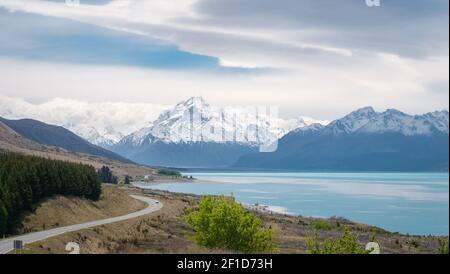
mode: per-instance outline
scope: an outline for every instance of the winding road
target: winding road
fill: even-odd
[[[24,245],[35,242],[66,233],[89,228],[102,225],[113,223],[130,219],[138,217],[152,213],[161,209],[164,206],[159,201],[146,197],[142,196],[130,195],[131,197],[144,202],[148,204],[148,207],[142,210],[125,215],[79,224],[56,228],[52,229],[13,237],[2,240],[0,240],[0,254],[5,254],[9,252],[14,249],[13,245],[15,240],[22,240]]]

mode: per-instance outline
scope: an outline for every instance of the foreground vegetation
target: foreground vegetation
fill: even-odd
[[[365,250],[365,246],[360,244],[356,235],[345,229],[342,236],[336,239],[332,238],[325,239],[323,242],[319,240],[316,231],[313,236],[309,236],[306,243],[308,253],[313,254],[369,254],[370,251]]]
[[[24,211],[31,211],[35,205],[44,198],[58,194],[76,196],[98,201],[101,193],[101,184],[99,178],[95,169],[91,166],[41,158],[32,156],[27,156],[15,154],[0,154],[0,235],[13,233],[16,226],[20,220]]]
[[[244,252],[233,249],[222,247],[208,247],[198,244],[194,237],[197,233],[192,226],[187,224],[186,219],[192,212],[197,212],[202,198],[196,195],[176,193],[156,190],[146,190],[144,194],[159,201],[164,205],[161,210],[145,216],[118,223],[110,224],[65,234],[25,246],[26,253],[61,253],[66,254],[65,246],[67,242],[76,242],[80,244],[81,253],[113,253],[137,253],[141,254],[154,253],[180,253],[184,254],[227,253]],[[345,246],[356,244],[361,248],[369,242],[375,241],[380,244],[382,254],[427,254],[448,253],[448,237],[428,236],[414,236],[388,232],[379,228],[357,223],[341,218],[322,219],[273,213],[248,209],[249,213],[262,221],[262,226],[274,232],[272,240],[277,250],[263,252],[274,252],[286,254],[301,253],[313,253],[315,244],[319,246],[316,252],[324,253],[323,248],[330,245],[324,243],[343,242]],[[107,191],[102,192],[102,198],[99,202],[78,204],[78,198],[67,197],[72,201],[70,211],[75,210],[77,216],[85,212],[93,212],[85,219],[79,219],[74,222],[83,222],[99,218],[100,212],[97,207],[105,203],[111,205],[109,210],[102,206],[101,212],[113,210],[130,203],[128,194],[144,195],[142,191],[131,187],[103,185],[104,188],[112,189],[115,195],[104,195]],[[44,222],[49,226],[55,224],[68,225],[57,217],[62,215],[66,216],[67,209],[61,205],[66,204],[66,196],[62,200],[54,198],[46,200],[41,206],[44,210],[37,210],[28,226],[40,228]],[[345,230],[350,234],[343,238]],[[135,207],[126,209],[132,211],[137,210]],[[114,215],[124,214],[115,211]],[[312,238],[315,242],[308,243]]]
[[[272,251],[275,247],[273,240],[273,234],[271,230],[262,229],[262,221],[250,213],[245,211],[240,204],[236,203],[232,198],[221,197],[204,197],[200,202],[197,210],[190,213],[186,219],[187,223],[192,226],[195,231],[193,238],[198,244],[211,248],[223,248],[247,253]]]

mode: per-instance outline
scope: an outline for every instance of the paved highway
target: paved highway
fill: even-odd
[[[148,207],[142,210],[125,215],[79,224],[56,228],[52,229],[13,237],[2,240],[0,240],[0,254],[5,254],[13,250],[13,246],[14,240],[22,240],[24,245],[35,242],[66,233],[89,228],[102,225],[113,223],[130,219],[142,216],[159,210],[164,206],[159,202],[150,198],[142,196],[130,195],[132,197],[148,204]]]

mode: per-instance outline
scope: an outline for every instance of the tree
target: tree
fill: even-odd
[[[270,251],[274,250],[275,246],[273,243],[273,232],[262,228],[262,220],[245,211],[240,204],[236,203],[233,198],[227,198],[221,196],[219,197],[204,197],[200,203],[197,211],[192,211],[186,218],[186,222],[194,228],[195,232],[192,238],[199,244],[211,248],[219,247],[248,253]]]
[[[181,173],[177,171],[173,170],[165,169],[159,169],[157,172],[158,175],[169,176],[177,177],[181,177]]]
[[[126,174],[124,184],[130,184],[131,182],[131,178],[128,174],[127,176]]]
[[[8,213],[1,199],[0,202],[0,238],[3,234],[4,236],[7,232],[7,227]]]
[[[313,237],[308,236],[306,244],[308,253],[315,254],[367,254],[371,251],[366,251],[364,246],[358,243],[357,236],[353,234],[349,231],[345,230],[341,238],[335,239],[327,239],[322,242],[318,239],[318,236],[316,230]]]
[[[98,171],[98,175],[101,181],[101,182],[106,183],[114,184],[118,184],[118,178],[115,176],[113,174],[109,167],[105,166],[104,166],[99,170]]]
[[[95,169],[91,166],[41,158],[33,156],[26,156],[12,153],[0,154],[0,234],[12,233],[20,220],[24,211],[31,211],[41,199],[57,194],[77,196],[94,200],[98,200],[101,192],[101,183],[96,173]]]

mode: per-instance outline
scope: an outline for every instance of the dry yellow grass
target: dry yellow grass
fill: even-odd
[[[95,202],[90,200],[74,197],[56,196],[41,203],[34,212],[27,215],[22,223],[23,226],[20,229],[20,234],[30,232],[38,231],[85,222],[123,215],[142,209],[146,207],[144,203],[130,197],[116,187],[112,186],[103,186],[100,200]]]
[[[25,247],[25,253],[46,253],[66,254],[65,245],[69,242],[75,242],[79,244],[81,253],[97,254],[112,253],[224,253],[224,250],[214,250],[205,248],[197,245],[190,240],[188,236],[193,232],[183,221],[187,209],[193,207],[197,202],[195,198],[187,197],[181,198],[168,195],[153,195],[147,195],[157,199],[165,205],[161,210],[145,216],[125,221],[69,233],[51,238],[44,241],[31,244]],[[135,192],[129,189],[117,189],[121,195],[128,196],[127,192]]]
[[[194,195],[178,194],[161,191],[147,191],[143,192],[129,187],[120,190],[119,195],[128,195],[126,192],[150,196],[160,201],[165,205],[162,209],[149,215],[121,222],[65,234],[25,246],[25,253],[68,253],[64,249],[67,242],[76,242],[80,244],[81,253],[216,253],[233,253],[226,250],[204,248],[191,241],[189,236],[193,233],[192,229],[184,223],[184,218],[189,210],[195,208],[201,198]],[[319,236],[323,238],[335,238],[340,236],[344,228],[356,234],[363,244],[371,241],[372,234],[376,233],[376,239],[380,243],[383,253],[435,253],[438,247],[440,237],[427,237],[409,236],[386,232],[381,229],[336,218],[332,219],[320,219],[258,212],[252,211],[262,219],[265,227],[275,230],[275,242],[279,253],[306,253],[306,243],[307,235],[313,233],[314,223],[320,223],[324,229],[318,229]]]

